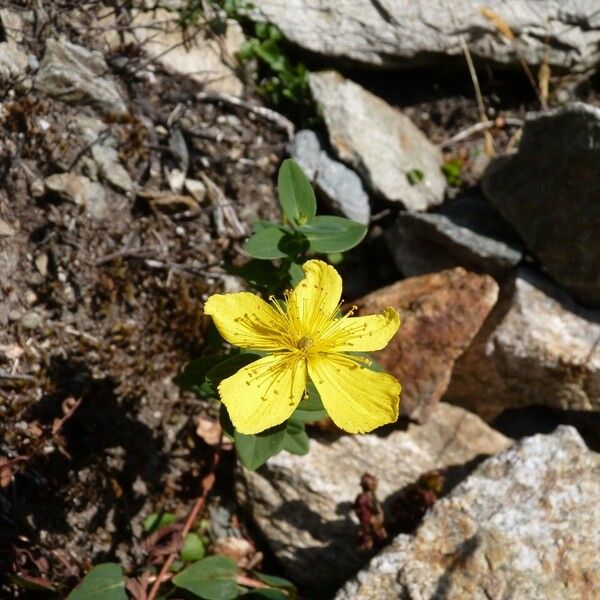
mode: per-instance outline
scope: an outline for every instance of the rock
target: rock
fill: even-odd
[[[51,96],[72,104],[90,104],[105,115],[124,116],[127,112],[127,107],[121,95],[116,86],[106,75],[109,70],[103,56],[98,52],[90,50],[67,41],[47,38],[45,50],[35,82],[37,89]]]
[[[456,360],[473,340],[498,298],[498,286],[490,276],[471,274],[460,267],[438,273],[403,280],[369,294],[356,302],[360,313],[368,314],[377,313],[391,305],[400,312],[401,324],[399,331],[386,348],[373,354],[376,361],[386,370],[398,378],[402,385],[401,412],[413,419],[424,421],[446,390]]]
[[[536,435],[487,460],[445,498],[438,501],[427,515],[414,536],[401,535],[338,593],[335,600],[381,600],[401,598],[411,600],[435,598],[484,600],[491,598],[512,598],[520,600],[575,600],[600,597],[600,512],[596,509],[600,490],[600,455],[588,450],[574,428],[561,425],[552,435]]]
[[[242,504],[252,515],[288,575],[300,584],[323,593],[334,590],[363,564],[369,556],[357,549],[358,526],[351,516],[351,506],[360,490],[359,481],[362,474],[367,471],[379,478],[378,496],[389,508],[401,488],[416,481],[422,473],[433,469],[456,466],[455,477],[459,480],[469,468],[465,465],[481,455],[493,454],[507,447],[508,439],[489,428],[477,417],[443,402],[436,407],[426,425],[410,424],[406,430],[394,430],[385,437],[378,434],[342,437],[335,439],[312,440],[310,453],[305,457],[282,453],[269,460],[258,472],[239,471],[238,496]]]
[[[15,230],[13,226],[12,226],[7,222],[0,218],[0,237],[10,237],[14,235],[15,234]]]
[[[386,232],[386,242],[398,268],[406,277],[414,276],[460,266],[476,272],[483,272],[500,277],[513,268],[521,261],[523,255],[521,243],[508,226],[502,227],[500,215],[486,202],[474,196],[460,200],[436,213],[426,213],[406,212],[400,213],[393,227]]]
[[[62,173],[49,176],[44,181],[47,190],[56,193],[66,200],[85,208],[88,213],[95,219],[100,220],[108,217],[109,211],[105,196],[104,188],[100,184],[93,182],[85,176],[77,175],[70,173]]]
[[[240,25],[236,20],[228,19],[221,37],[216,39],[208,33],[209,27],[196,27],[182,28],[178,11],[170,11],[163,8],[151,11],[131,10],[132,17],[126,34],[120,37],[116,30],[109,31],[104,37],[112,51],[129,44],[139,45],[149,57],[175,72],[189,77],[202,84],[206,90],[216,92],[241,96],[243,92],[243,83],[237,76],[235,71],[239,65],[236,55],[246,40]]]
[[[600,109],[579,102],[556,110],[531,116],[526,122],[518,153],[495,160],[486,171],[483,181],[483,190],[502,215],[518,232],[527,246],[537,257],[553,278],[572,292],[584,303],[600,308],[600,201]]]
[[[333,71],[309,74],[309,83],[312,94],[327,126],[330,142],[339,158],[356,169],[373,192],[392,202],[400,202],[412,210],[423,210],[443,202],[446,180],[440,169],[442,162],[441,153],[412,122],[409,118],[379,98]],[[410,172],[420,171],[424,178],[414,185],[409,182]]]
[[[18,46],[10,42],[0,42],[0,83],[8,84],[21,78],[26,74],[29,64],[29,58],[27,54],[20,50]]]
[[[100,176],[116,188],[125,192],[133,191],[134,184],[129,174],[120,161],[116,148],[117,144],[115,138],[109,135],[107,127],[101,120],[83,115],[78,115],[69,126],[79,133],[90,147],[90,150]]]
[[[184,188],[199,204],[203,202],[206,196],[207,192],[205,184],[202,181],[193,179],[187,178],[184,183]]]
[[[23,35],[24,23],[21,15],[21,11],[15,11],[8,8],[0,8],[0,26],[5,39],[10,42],[19,43],[23,42]]]
[[[460,37],[464,36],[471,53],[477,58],[518,67],[523,60],[536,69],[546,61],[552,70],[586,71],[595,67],[600,57],[600,17],[595,3],[576,0],[550,0],[540,5],[529,0],[453,0],[451,11],[446,4],[422,0],[373,0],[341,3],[337,0],[291,0],[284,2],[269,0],[256,0],[250,13],[253,20],[274,23],[290,41],[306,49],[329,58],[347,59],[371,66],[390,68],[432,64],[439,65],[442,58],[454,57],[457,64],[465,66]],[[515,40],[508,40],[500,31],[501,21],[510,28]]]
[[[490,421],[505,409],[536,404],[566,410],[587,411],[600,410],[600,312],[582,308],[550,281],[525,269],[520,269],[515,276],[503,284],[500,300],[484,326],[471,345],[456,363],[446,398],[472,410]]]
[[[361,179],[354,171],[330,156],[316,133],[310,130],[300,130],[295,136],[288,148],[290,156],[298,162],[319,193],[326,201],[332,209],[346,217],[363,224],[369,224],[370,210],[369,199],[364,189]]]

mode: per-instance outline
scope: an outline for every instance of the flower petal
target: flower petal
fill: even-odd
[[[400,317],[395,309],[388,307],[380,314],[357,317],[349,317],[336,320],[329,329],[324,332],[320,342],[328,351],[339,352],[369,352],[383,349],[397,332],[400,325]]]
[[[216,294],[209,297],[204,306],[204,312],[212,317],[218,330],[225,340],[232,344],[245,348],[270,351],[289,347],[286,343],[287,335],[285,322],[280,313],[256,295],[248,292],[242,292],[222,295]]]
[[[310,336],[321,332],[337,311],[342,293],[342,280],[336,270],[331,266],[319,260],[309,260],[303,266],[305,277],[294,289],[288,299],[288,314],[292,322],[298,321],[303,334]]]
[[[325,408],[336,425],[349,433],[365,433],[385,424],[394,422],[398,419],[400,386],[396,379],[387,373],[375,372],[358,365],[348,356],[335,355],[315,355],[310,358],[308,364],[309,375],[318,390]]]
[[[306,384],[306,370],[305,361],[300,353],[290,352],[264,357],[239,370],[236,374],[222,381],[218,388],[221,399],[227,408],[232,423],[239,432],[245,434],[255,434],[282,423],[289,418],[301,400]]]

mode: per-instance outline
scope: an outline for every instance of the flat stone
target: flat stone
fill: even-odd
[[[482,184],[485,194],[520,235],[526,245],[536,256],[551,276],[583,302],[592,306],[600,307],[600,183],[600,108],[580,103],[574,103],[563,108],[531,116],[527,119],[518,152],[495,160],[485,173]]]
[[[484,462],[445,498],[439,500],[427,514],[414,536],[401,535],[338,593],[335,600],[379,600],[394,599],[419,600],[435,598],[485,600],[492,598],[512,598],[520,600],[577,600],[600,597],[600,512],[596,509],[600,492],[600,455],[589,451],[574,428],[561,425],[553,434],[533,436]]]
[[[430,64],[439,65],[444,59],[453,58],[455,64],[465,67],[461,41],[462,35],[474,57],[502,64],[510,64],[518,68],[523,60],[536,69],[546,61],[553,73],[557,70],[584,71],[595,68],[600,58],[600,17],[595,3],[576,0],[551,0],[542,3],[524,0],[452,0],[452,6],[427,0],[366,0],[359,2],[340,2],[336,0],[290,0],[283,2],[256,0],[250,13],[253,20],[274,23],[290,41],[312,52],[344,62],[353,61],[371,66],[393,68]],[[514,39],[510,41],[500,33],[498,25],[501,21],[511,32]],[[483,16],[484,9],[492,18]]]
[[[108,31],[104,38],[111,50],[116,50],[128,44],[136,44],[151,58],[174,72],[187,76],[202,84],[205,90],[239,96],[243,94],[243,84],[235,72],[239,65],[236,55],[246,40],[241,27],[237,21],[228,18],[223,34],[217,39],[210,35],[207,27],[196,27],[182,28],[179,18],[179,12],[162,8],[154,10],[132,10],[127,32],[121,36],[116,30]],[[106,21],[99,21],[102,26],[108,25]],[[114,15],[108,18],[114,20]]]
[[[117,88],[115,83],[106,76],[109,70],[102,54],[96,51],[92,51],[67,41],[48,38],[46,42],[45,52],[34,84],[36,88],[50,96],[60,99],[71,104],[90,104],[105,115],[124,116],[127,112],[126,104]]]
[[[26,74],[29,64],[29,56],[24,52],[15,44],[11,42],[0,42],[0,83],[8,83],[19,79]]]
[[[339,158],[357,170],[369,188],[375,193],[392,202],[399,202],[411,210],[423,210],[443,202],[446,180],[440,169],[442,162],[442,154],[413,123],[408,117],[376,96],[332,70],[309,74],[309,84],[314,99],[327,127],[330,142]],[[424,178],[414,185],[409,182],[409,174],[419,170]]]
[[[64,199],[77,205],[84,207],[87,213],[96,220],[100,220],[109,216],[109,210],[106,200],[104,188],[99,184],[82,175],[78,175],[67,172],[68,173],[55,174],[48,177],[44,180],[46,189],[57,194]]]
[[[401,404],[401,413],[422,422],[427,419],[432,409],[446,391],[455,361],[469,345],[481,327],[498,298],[498,285],[490,276],[470,273],[461,268],[455,269],[403,280],[369,294],[356,302],[360,314],[371,314],[379,312],[389,306],[394,307],[400,313],[401,323],[399,331],[384,350],[373,353],[374,359],[387,371],[396,376],[402,385]]]
[[[458,266],[477,272],[488,273],[496,277],[501,277],[516,266],[523,257],[522,245],[516,236],[506,227],[497,226],[501,218],[493,208],[484,200],[473,197],[462,199],[450,206],[435,213],[404,212],[399,214],[395,223],[386,233],[386,242],[397,267],[404,275],[409,277],[438,271]]]
[[[509,443],[507,439],[484,424],[479,418],[456,407],[442,403],[433,410],[431,418],[426,425],[410,424],[406,430],[394,430],[386,436],[371,434],[357,436],[327,437],[312,441],[309,455],[302,456],[280,453],[255,472],[240,469],[237,487],[239,500],[260,528],[287,574],[301,585],[324,594],[335,589],[362,566],[369,556],[357,548],[358,525],[352,514],[352,504],[360,490],[359,479],[365,471],[379,478],[378,497],[386,506],[392,503],[398,491],[405,486],[415,482],[423,472],[450,466],[462,466],[454,471],[455,483],[465,475],[469,468],[467,463],[482,455],[490,455],[505,449]]]
[[[521,268],[516,275],[503,284],[499,301],[486,323],[470,346],[456,363],[449,388],[445,397],[464,406],[490,421],[505,409],[536,405],[541,405],[569,411],[600,411],[600,311],[583,308],[546,278]]]
[[[324,144],[317,134],[310,130],[302,130],[297,132],[288,149],[291,157],[296,160],[316,188],[320,195],[334,211],[348,218],[363,224],[368,224],[370,217],[370,208],[368,195],[365,191],[360,177],[351,169],[342,163],[333,159],[325,148]]]

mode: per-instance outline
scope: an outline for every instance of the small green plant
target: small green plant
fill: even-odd
[[[242,60],[258,59],[260,66],[258,80],[258,91],[265,95],[273,105],[278,106],[286,103],[300,106],[309,104],[308,71],[302,63],[293,63],[287,56],[282,47],[283,36],[275,25],[260,22],[255,24],[254,37],[250,37],[240,50],[239,55]]]
[[[234,600],[240,598],[274,600],[295,600],[297,593],[295,586],[286,579],[267,575],[251,570],[248,576],[240,576],[238,567],[235,561],[223,556],[215,555],[204,558],[197,559],[190,563],[181,562],[168,585],[170,591],[159,597],[164,598],[177,594],[177,590],[185,590],[190,597],[206,600]],[[104,563],[93,567],[74,590],[69,595],[67,600],[127,600],[125,580],[121,566],[115,563]]]
[[[252,258],[246,265],[229,270],[247,281],[249,285],[269,298],[271,305],[250,293],[211,296],[204,308],[226,340],[240,347],[204,356],[187,364],[175,380],[180,386],[201,396],[222,400],[220,411],[222,430],[233,441],[242,466],[253,471],[275,454],[284,450],[301,456],[309,451],[309,441],[304,427],[329,415],[339,427],[353,433],[367,430],[396,419],[399,388],[392,377],[382,373],[372,376],[367,373],[378,368],[360,352],[382,348],[398,328],[397,314],[391,308],[379,315],[349,319],[353,310],[341,317],[338,305],[342,281],[334,268],[312,258],[315,254],[324,254],[339,262],[343,253],[357,245],[366,233],[366,226],[341,217],[317,215],[314,190],[302,170],[294,161],[288,159],[282,163],[278,178],[278,189],[283,218],[281,223],[258,221],[244,248]],[[385,410],[372,407],[360,386],[367,381],[380,397]],[[321,397],[323,390],[327,394],[325,406]]]
[[[441,168],[446,178],[448,185],[455,187],[461,187],[463,183],[461,176],[463,165],[463,161],[459,158],[457,158],[448,160],[443,164]]]

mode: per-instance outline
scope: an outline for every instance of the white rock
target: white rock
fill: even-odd
[[[410,119],[381,99],[334,71],[310,73],[309,79],[310,89],[327,126],[330,141],[339,158],[356,169],[374,192],[393,202],[400,202],[412,210],[423,210],[443,202],[446,180],[440,169],[442,162],[441,153],[413,123]],[[408,175],[413,170],[421,171],[424,177],[418,184],[411,185]]]
[[[600,490],[600,455],[588,450],[575,429],[561,425],[552,435],[536,435],[487,460],[445,498],[439,500],[425,517],[415,536],[401,535],[338,593],[335,600],[385,600],[389,599],[422,600],[435,598],[481,600],[500,598],[524,600],[577,600],[600,597],[600,512],[597,507]]]
[[[370,0],[341,2],[337,0],[288,0],[284,2],[269,0],[253,0],[251,14],[254,19],[275,24],[288,39],[304,48],[325,56],[352,60],[380,67],[391,67],[437,63],[444,57],[452,56],[465,65],[459,36],[464,36],[471,53],[477,58],[519,66],[521,59],[537,68],[546,60],[552,70],[561,69],[584,71],[595,67],[600,57],[600,14],[593,0],[407,0]],[[509,26],[515,39],[511,42],[501,34],[496,24],[481,12],[486,10]]]
[[[508,440],[484,424],[479,418],[456,407],[442,403],[435,408],[429,421],[424,425],[409,425],[407,430],[396,430],[385,436],[374,434],[341,437],[337,439],[312,440],[310,453],[305,457],[282,453],[269,460],[267,464],[256,472],[241,471],[238,485],[238,495],[242,504],[252,515],[287,573],[299,584],[324,591],[334,589],[355,572],[369,556],[357,550],[358,527],[351,517],[352,504],[360,490],[359,482],[362,474],[367,471],[379,478],[378,496],[384,503],[393,501],[393,497],[402,487],[415,481],[425,472],[436,468],[464,465],[478,456],[493,454],[508,447]],[[458,468],[457,478],[466,473]]]
[[[565,410],[600,411],[600,311],[582,308],[550,281],[522,268],[516,276],[503,284],[499,301],[476,338],[455,365],[450,385],[445,397],[466,407],[487,419],[492,419],[505,409],[530,405],[542,405]]]

